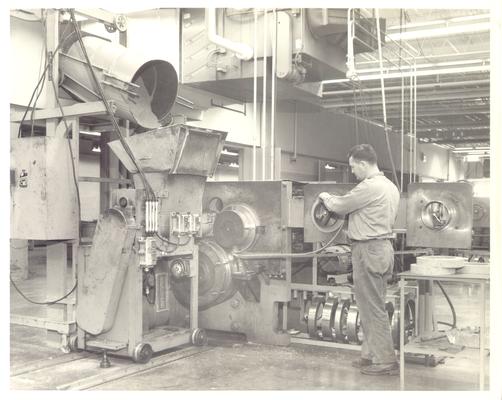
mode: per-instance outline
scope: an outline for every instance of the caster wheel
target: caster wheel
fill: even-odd
[[[78,347],[78,336],[76,335],[71,335],[68,340],[68,346],[71,352],[76,352],[81,350]]]
[[[148,362],[151,358],[153,354],[153,351],[150,345],[146,343],[139,343],[134,350],[133,355],[132,357],[134,362],[143,364]]]
[[[204,329],[197,328],[192,332],[191,339],[191,340],[193,344],[198,346],[202,346],[207,344],[207,337],[206,333]]]

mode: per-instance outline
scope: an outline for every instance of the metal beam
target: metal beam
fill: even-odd
[[[122,184],[133,184],[133,181],[130,179],[110,178],[90,177],[86,177],[80,176],[78,179],[79,182],[90,182],[101,183]]]
[[[90,102],[88,103],[79,103],[69,106],[63,107],[63,112],[65,117],[76,116],[85,116],[106,114],[106,109],[102,102]],[[59,107],[57,108],[35,110],[33,118],[35,120],[44,120],[54,118],[60,118],[63,116]],[[21,122],[23,117],[24,111],[22,112],[12,112],[10,118],[11,122]]]
[[[476,114],[489,115],[490,113],[488,106],[481,106],[483,107],[457,108],[448,108],[448,109],[436,107],[437,108],[422,108],[417,111],[417,117],[419,118],[437,116],[452,116],[463,115],[463,116]],[[382,118],[382,108],[373,107],[370,109],[365,109],[365,115],[369,118]],[[401,117],[400,109],[394,108],[396,109],[387,110],[387,119],[400,119]],[[347,107],[347,113],[352,113],[355,107]]]
[[[99,22],[109,25],[114,26],[115,24],[117,14],[101,9],[96,8],[90,9],[79,9],[81,8],[75,10],[75,13],[79,15],[93,20]]]
[[[474,126],[464,125],[458,125],[447,123],[443,123],[435,125],[424,124],[419,126],[416,130],[418,132],[435,132],[439,130],[439,133],[441,130],[448,129],[454,131],[468,131],[468,132],[484,130],[485,131],[490,129],[489,125]]]

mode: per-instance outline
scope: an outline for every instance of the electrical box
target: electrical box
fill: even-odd
[[[72,163],[69,148],[68,138],[44,137],[15,138],[11,140],[11,224],[10,237],[14,239],[43,240],[66,240],[78,238],[79,226],[79,221],[75,182],[73,176]]]

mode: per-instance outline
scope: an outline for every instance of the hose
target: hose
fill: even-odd
[[[437,281],[434,282],[438,285],[446,299],[450,307],[452,313],[453,321],[452,323],[445,322],[441,321],[437,321],[438,324],[449,326],[452,328],[456,328],[456,313],[453,305],[450,298],[449,297],[441,283]]]

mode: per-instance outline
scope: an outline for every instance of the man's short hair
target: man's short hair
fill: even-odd
[[[365,161],[371,164],[377,164],[377,155],[373,147],[369,144],[359,144],[354,146],[350,149],[348,154],[348,158],[352,157],[354,160],[361,161]]]

